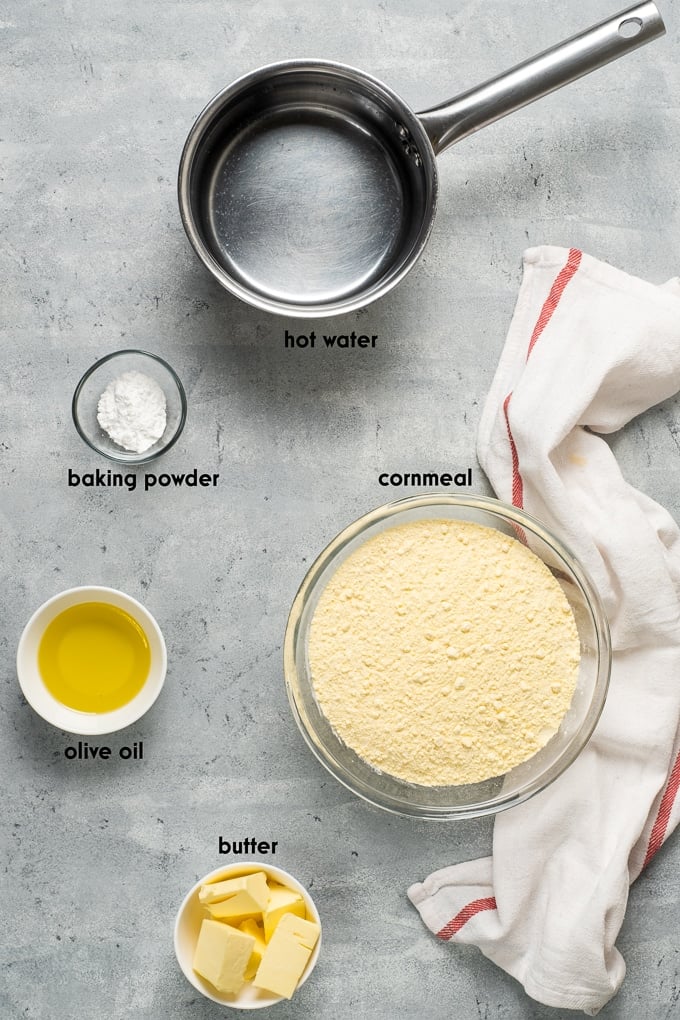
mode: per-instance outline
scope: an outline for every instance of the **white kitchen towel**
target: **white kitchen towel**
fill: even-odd
[[[596,1014],[619,989],[626,967],[615,943],[623,919],[629,887],[680,820],[680,546],[680,530],[666,511],[626,481],[608,444],[598,433],[614,433],[637,415],[680,390],[680,278],[656,287],[575,250],[541,246],[525,252],[523,281],[510,329],[482,416],[477,454],[498,496],[536,516],[565,540],[595,580],[609,617],[614,653],[609,696],[593,737],[572,767],[535,798],[496,816],[491,857],[444,868],[407,890],[427,926],[442,939],[477,945],[485,955],[518,979],[530,996],[545,1004]],[[672,446],[679,443],[677,426],[671,422]]]

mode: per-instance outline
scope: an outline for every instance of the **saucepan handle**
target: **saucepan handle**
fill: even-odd
[[[649,0],[634,6],[554,47],[446,103],[418,114],[437,154],[464,137],[652,40],[664,34],[665,27],[656,5]]]

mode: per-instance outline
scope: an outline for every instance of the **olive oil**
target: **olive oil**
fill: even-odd
[[[86,602],[69,607],[52,620],[42,636],[38,650],[38,668],[45,686],[55,699],[69,708],[88,713],[101,713],[113,711],[129,703],[141,690],[149,674],[151,659],[150,647],[145,632],[135,619],[122,609],[104,602]]]

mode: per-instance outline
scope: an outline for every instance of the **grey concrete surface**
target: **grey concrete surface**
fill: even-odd
[[[352,62],[386,81],[417,109],[442,100],[619,9],[617,0],[535,3],[531,0],[349,0],[333,5],[304,0],[147,0],[11,0],[0,5],[2,97],[1,172],[3,373],[0,381],[1,573],[3,591],[0,761],[3,789],[1,1018],[11,1020],[119,1018],[215,1020],[226,1013],[196,994],[176,967],[171,943],[174,914],[188,886],[218,864],[218,836],[279,840],[276,862],[311,887],[324,921],[324,950],[312,981],[275,1017],[545,1020],[568,1015],[538,1004],[476,950],[439,944],[425,929],[404,894],[408,885],[438,867],[489,852],[492,823],[435,824],[388,816],[360,802],[329,777],[308,751],[289,712],[282,679],[281,647],[288,609],[308,564],[341,527],[372,507],[405,493],[378,486],[380,470],[475,469],[475,490],[489,492],[473,456],[476,426],[517,296],[522,249],[541,242],[572,245],[658,283],[679,271],[680,0],[659,0],[669,28],[667,37],[462,143],[441,158],[441,203],[431,244],[413,273],[385,299],[332,325],[379,334],[376,351],[284,351],[283,332],[312,327],[256,312],[218,289],[190,250],[178,217],[174,185],[182,144],[194,117],[215,91],[239,75],[270,60],[315,55]],[[68,762],[63,753],[73,739],[46,724],[21,700],[13,660],[22,626],[41,601],[67,587],[85,582],[118,586],[144,601],[163,627],[170,655],[166,687],[151,712],[110,744],[144,740],[144,762]],[[162,469],[220,471],[217,490],[97,491],[67,488],[67,472],[107,466],[83,445],[70,421],[70,399],[79,376],[98,357],[129,345],[166,356],[185,382],[190,410],[184,436],[162,462]],[[680,1017],[680,842],[673,838],[633,888],[619,945],[629,967],[623,989],[600,1015],[607,1020]],[[678,515],[678,400],[670,400],[612,439],[628,478]]]

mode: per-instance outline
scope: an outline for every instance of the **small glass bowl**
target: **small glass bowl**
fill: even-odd
[[[604,609],[593,583],[571,552],[536,519],[503,502],[483,497],[461,497],[436,493],[406,498],[375,509],[343,530],[312,564],[296,596],[290,612],[284,643],[284,669],[288,696],[293,714],[308,745],[327,770],[351,791],[376,806],[392,812],[423,818],[451,820],[492,814],[525,801],[555,780],[576,758],[592,734],[605,702],[611,666],[609,629]],[[388,528],[425,518],[467,521],[488,527],[525,542],[557,578],[573,611],[579,636],[581,656],[578,679],[572,702],[556,734],[536,754],[503,775],[474,784],[433,787],[409,783],[371,767],[337,736],[317,704],[312,684],[308,650],[310,627],[320,596],[336,569],[363,543]]]
[[[72,400],[72,411],[75,427],[85,443],[98,453],[112,461],[125,464],[143,464],[154,460],[172,447],[179,437],[185,424],[187,408],[185,391],[180,380],[170,365],[156,355],[144,351],[131,349],[111,353],[98,361],[86,371],[77,386]],[[153,379],[165,393],[167,422],[163,436],[142,454],[126,450],[114,442],[100,426],[97,419],[97,408],[100,397],[110,382],[128,370],[139,372]]]

